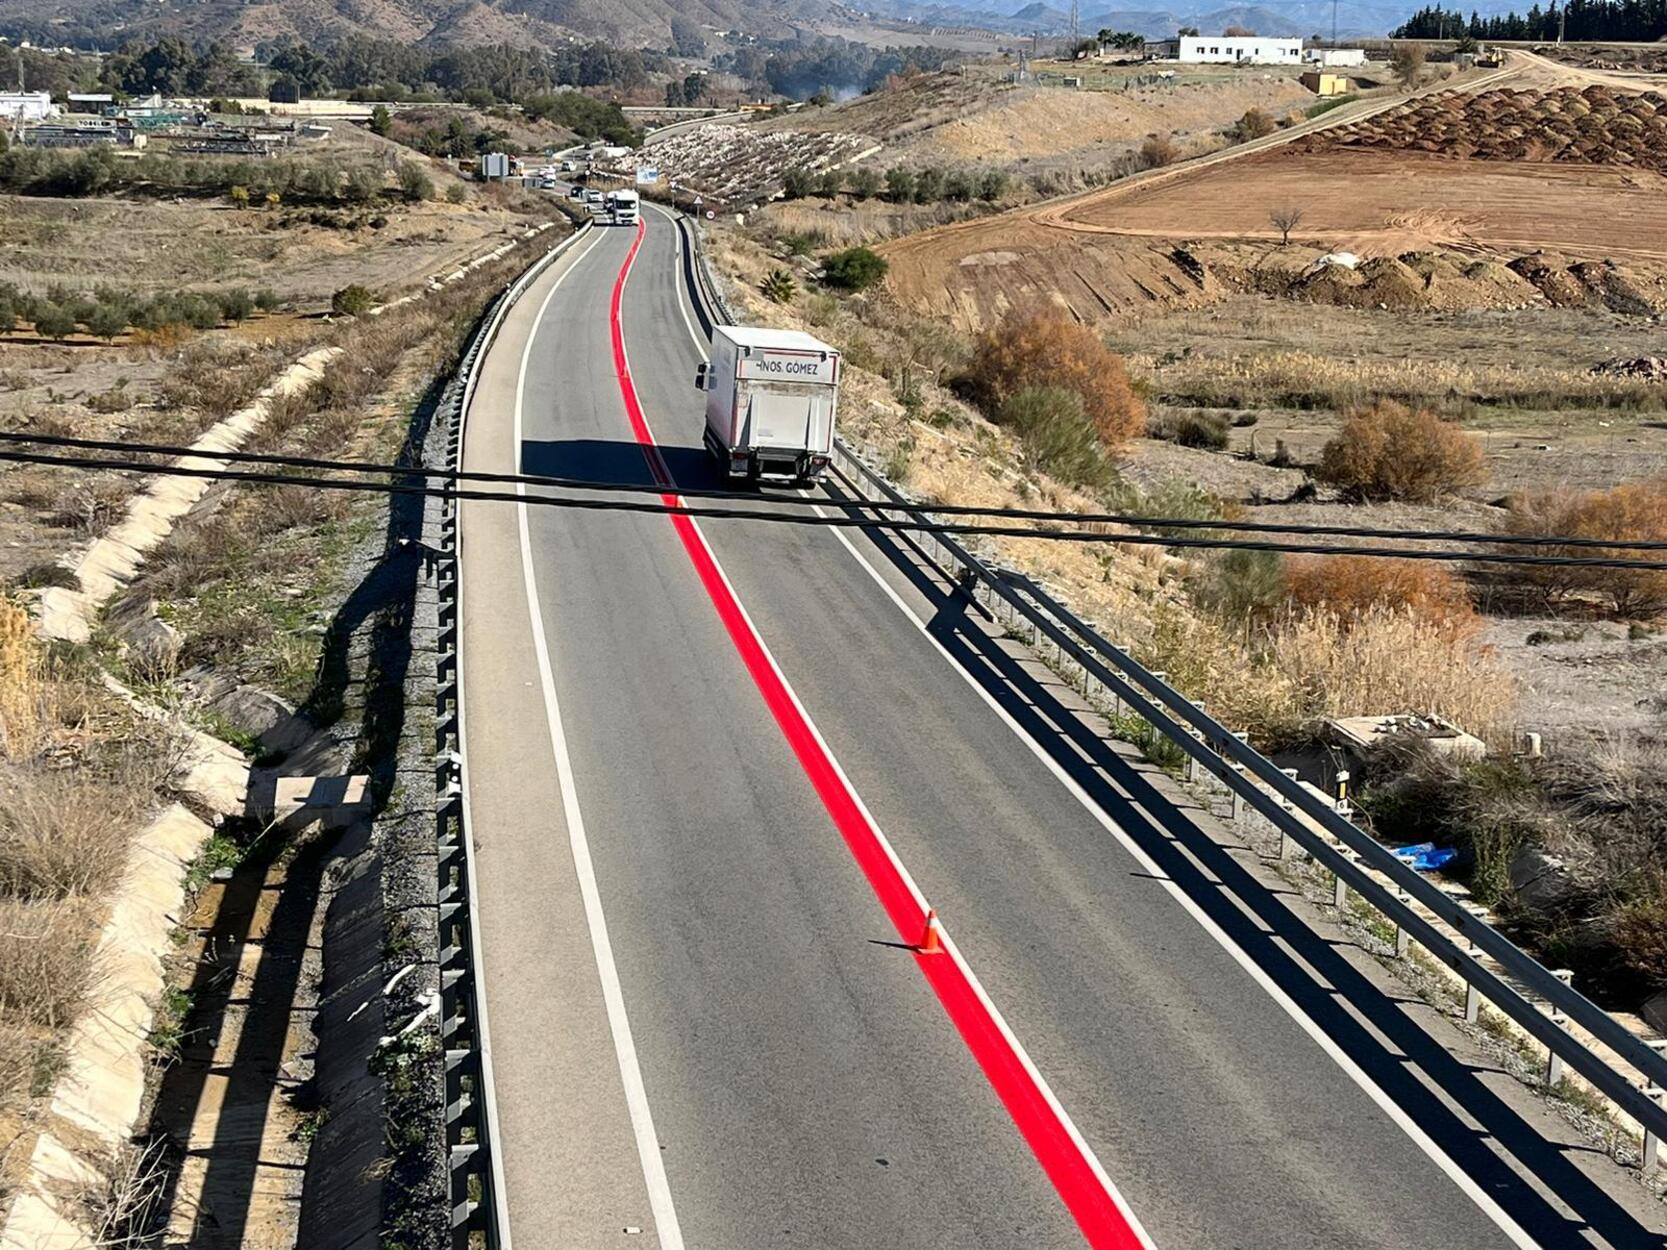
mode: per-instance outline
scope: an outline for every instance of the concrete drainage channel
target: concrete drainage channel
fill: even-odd
[[[1145,668],[1024,575],[989,564],[946,533],[928,531],[912,536],[932,577],[961,588],[985,621],[1016,636],[1097,711],[1113,718],[1132,714],[1183,755],[1187,782],[1228,796],[1231,823],[1252,815],[1278,834],[1281,860],[1302,856],[1331,877],[1333,904],[1340,911],[1357,898],[1391,930],[1395,956],[1405,959],[1416,942],[1463,996],[1465,1021],[1477,1023],[1485,1002],[1518,1043],[1539,1050],[1544,1087],[1555,1090],[1564,1082],[1606,1104],[1608,1116],[1638,1142],[1635,1158],[1646,1177],[1654,1175],[1667,1132],[1667,1041],[1652,1036],[1639,1020],[1614,1017],[1571,987],[1569,974],[1543,966],[1492,926],[1489,915],[1403,863],[1349,818],[1348,804],[1330,801],[1266,758],[1156,673]],[[843,440],[836,440],[835,473],[849,512],[932,524],[931,512],[908,498]],[[688,283],[705,326],[736,321],[708,258],[699,225],[680,216]]]

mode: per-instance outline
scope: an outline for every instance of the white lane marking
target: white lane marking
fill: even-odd
[[[525,482],[517,485],[521,560],[537,663],[569,839],[627,1105],[661,1250],[683,1250],[684,1246],[645,1089],[607,928],[560,714],[532,558]],[[554,283],[541,304],[523,350],[514,409],[514,441],[518,469],[523,440],[523,402],[528,364],[539,326],[562,283],[577,268],[580,258]]]
[[[1089,794],[955,658],[930,631],[921,618],[839,528],[830,531],[937,652],[1044,765],[1099,824],[1112,834],[1148,875],[1158,881],[1185,910],[1285,1012],[1460,1189],[1516,1246],[1536,1250],[1539,1244],[1436,1143],[1177,883],[1170,879],[1136,841],[1101,809]],[[828,515],[819,505],[811,505],[818,515]]]
[[[940,929],[944,952],[953,959],[988,1015],[1067,1135],[1143,1247],[1156,1250],[1152,1239],[1017,1037],[946,930]],[[928,909],[927,899],[857,790],[788,679],[722,566],[697,520],[690,517],[690,525],[739,612],[751,636],[842,786],[872,831],[877,842],[923,913]],[[652,427],[645,409],[642,421],[653,439]],[[675,483],[661,459],[661,467],[675,492]],[[628,350],[622,339],[621,346],[629,370]],[[656,457],[660,456],[657,440],[650,444]],[[697,338],[697,350],[706,358]]]

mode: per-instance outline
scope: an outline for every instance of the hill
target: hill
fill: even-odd
[[[813,32],[842,13],[841,7],[810,0],[288,0],[182,0],[160,5],[151,0],[0,0],[0,34],[49,46],[111,47],[130,37],[172,33],[195,39],[216,39],[243,49],[285,40],[321,43],[354,35],[419,44],[548,44],[576,37],[620,45],[664,47],[672,42],[672,24],[698,28],[709,39],[720,30],[738,29],[787,38],[799,31]]]

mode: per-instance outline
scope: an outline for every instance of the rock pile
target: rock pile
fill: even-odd
[[[1619,358],[1600,363],[1592,368],[1590,372],[1597,375],[1667,382],[1667,357],[1647,356],[1632,359]]]
[[[1445,93],[1421,98],[1358,123],[1298,140],[1294,148],[1313,152],[1349,148],[1413,151],[1462,159],[1571,163],[1631,167],[1667,172],[1667,97],[1657,92],[1628,93],[1599,85],[1578,89],[1488,91],[1472,95]]]

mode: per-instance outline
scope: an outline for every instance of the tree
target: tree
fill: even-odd
[[[111,303],[99,303],[90,309],[84,324],[89,333],[110,342],[124,331],[129,323],[127,309],[119,304]]]
[[[911,203],[915,195],[915,175],[909,170],[899,167],[894,167],[886,172],[886,196],[894,203]]]
[[[1422,44],[1401,43],[1396,45],[1391,54],[1390,63],[1392,72],[1405,89],[1410,91],[1418,85],[1422,79],[1428,51]]]
[[[390,112],[385,105],[379,103],[373,109],[369,122],[369,129],[375,134],[382,137],[387,137],[392,129],[392,118]]]
[[[951,171],[946,175],[944,185],[944,198],[953,202],[965,202],[976,196],[977,184],[973,177],[963,170],[957,169]]]
[[[817,192],[824,198],[833,199],[837,197],[844,187],[846,179],[844,173],[838,170],[828,170],[821,175],[817,182]]]
[[[783,191],[786,199],[802,199],[812,194],[816,187],[817,177],[808,170],[801,168],[787,170],[783,177]]]
[[[993,418],[999,416],[1013,397],[1029,387],[1061,387],[1076,393],[1106,448],[1113,448],[1145,431],[1145,406],[1130,381],[1122,359],[1110,350],[1091,328],[1073,320],[1064,310],[1049,305],[1027,311],[1014,311],[978,338],[973,354],[973,366],[958,385],[979,408]]]
[[[922,204],[935,203],[943,198],[945,181],[943,172],[935,167],[928,167],[917,172],[914,177],[914,197],[916,202]]]
[[[67,309],[56,303],[45,302],[35,310],[33,320],[35,331],[39,336],[56,340],[61,342],[74,332],[76,325],[74,317]]]
[[[824,256],[822,260],[823,282],[830,286],[852,291],[860,291],[875,285],[884,278],[889,268],[888,262],[868,247],[857,246]]]
[[[867,200],[879,193],[883,182],[877,171],[867,167],[862,167],[851,172],[847,182],[848,189],[854,198],[859,201]]]
[[[1305,209],[1295,205],[1277,206],[1270,210],[1269,217],[1270,223],[1281,232],[1282,246],[1288,245],[1290,234],[1304,219]]]
[[[1177,38],[1199,37],[1201,32],[1199,27],[1195,26],[1182,26],[1178,28],[1177,34]]]
[[[1007,172],[997,169],[983,171],[978,180],[977,194],[979,199],[993,203],[1003,198],[1007,192],[1009,178]]]

